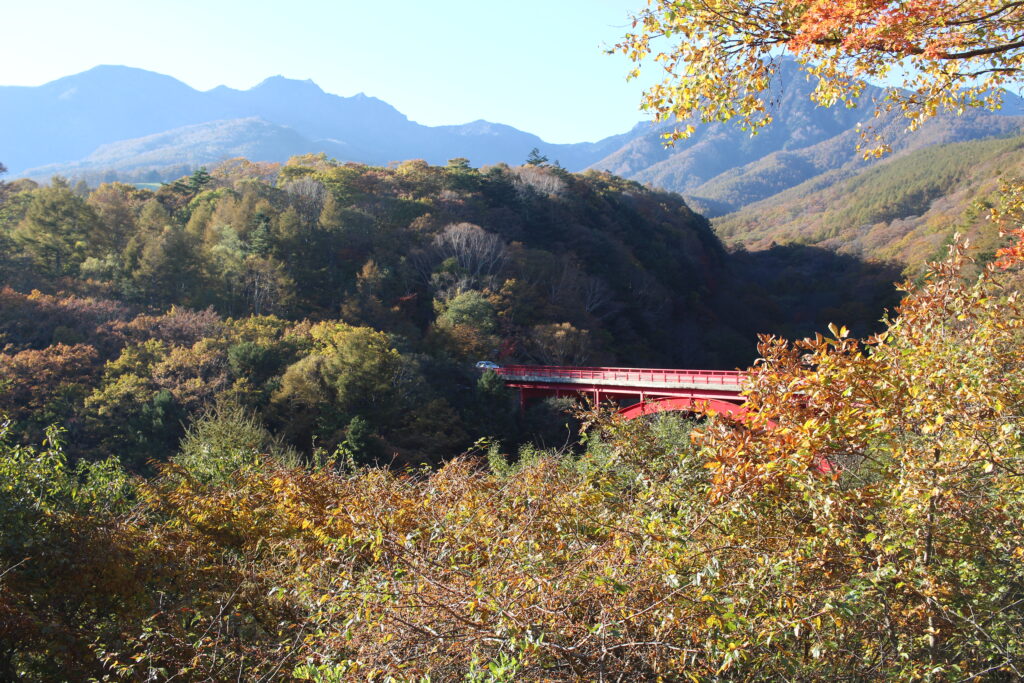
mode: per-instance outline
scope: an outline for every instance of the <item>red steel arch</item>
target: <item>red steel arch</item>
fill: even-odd
[[[621,409],[617,412],[626,419],[632,419],[660,412],[671,411],[699,413],[705,413],[709,411],[737,420],[743,420],[746,416],[747,411],[745,406],[719,399],[697,399],[682,397],[670,397],[640,402]]]

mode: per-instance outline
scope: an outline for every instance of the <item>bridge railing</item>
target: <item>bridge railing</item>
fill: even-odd
[[[579,380],[627,382],[641,382],[734,385],[740,388],[747,373],[736,371],[666,369],[633,368],[517,365],[506,365],[494,370],[497,374],[508,379],[527,378]]]

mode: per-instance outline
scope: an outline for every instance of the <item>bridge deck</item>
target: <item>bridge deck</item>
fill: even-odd
[[[542,366],[511,365],[494,370],[511,386],[556,384],[561,385],[584,385],[588,387],[633,388],[658,390],[685,389],[704,390],[737,393],[742,390],[746,373],[735,371],[685,370],[671,369]]]

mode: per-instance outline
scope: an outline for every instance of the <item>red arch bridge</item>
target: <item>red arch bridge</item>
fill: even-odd
[[[746,376],[744,372],[703,370],[510,365],[493,368],[509,387],[519,389],[521,407],[532,399],[545,397],[582,396],[591,398],[597,405],[611,400],[624,405],[619,412],[628,419],[663,411],[703,412],[708,409],[741,420],[746,413],[742,391]]]

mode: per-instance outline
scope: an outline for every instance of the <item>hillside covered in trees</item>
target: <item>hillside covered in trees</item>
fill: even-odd
[[[710,229],[677,195],[655,192],[603,173],[573,174],[542,164],[476,170],[458,159],[441,168],[414,161],[386,168],[334,163],[321,156],[306,156],[281,167],[238,160],[151,190],[118,183],[72,188],[58,179],[44,187],[23,180],[5,185],[0,214],[3,279],[0,312],[0,408],[28,444],[37,441],[50,424],[66,428],[73,456],[104,457],[114,452],[136,470],[175,454],[189,424],[213,410],[252,424],[265,446],[303,458],[347,447],[360,462],[423,462],[451,457],[484,435],[510,441],[564,442],[564,417],[556,405],[541,404],[521,416],[495,377],[479,377],[474,361],[724,368],[748,365],[759,330],[809,333],[837,320],[868,331],[893,297],[894,271],[819,250],[784,249],[730,258]]]
[[[989,209],[999,204],[1001,186],[1021,174],[1024,169],[1024,138],[1013,136],[935,146],[887,159],[873,167],[847,177],[824,174],[774,196],[713,220],[716,231],[728,244],[761,250],[776,243],[812,245],[864,258],[900,262],[911,272],[920,274],[926,262],[941,257],[956,232],[966,235],[990,258],[1001,242],[998,225],[989,220]]]
[[[456,680],[726,678],[1014,679],[1021,675],[1024,520],[1021,443],[1023,313],[1017,295],[1024,244],[1015,246],[977,280],[963,278],[967,257],[960,245],[909,295],[881,334],[861,342],[839,327],[798,343],[764,340],[764,362],[751,369],[748,425],[713,419],[698,426],[665,414],[652,422],[589,414],[578,452],[527,447],[512,455],[492,441],[431,471],[361,467],[354,456],[355,428],[335,455],[300,463],[239,410],[210,413],[191,429],[178,454],[145,479],[129,474],[115,456],[70,465],[63,434],[52,428],[41,446],[23,445],[9,427],[0,430],[0,549],[5,565],[0,601],[0,676],[15,679],[202,680]],[[326,372],[356,355],[351,336],[376,333],[331,322],[308,330],[317,352],[298,362]],[[108,362],[104,375],[130,379],[159,349],[159,342]],[[267,348],[274,325],[264,318],[250,318],[237,329]],[[179,331],[182,323],[168,316],[148,323]]]

